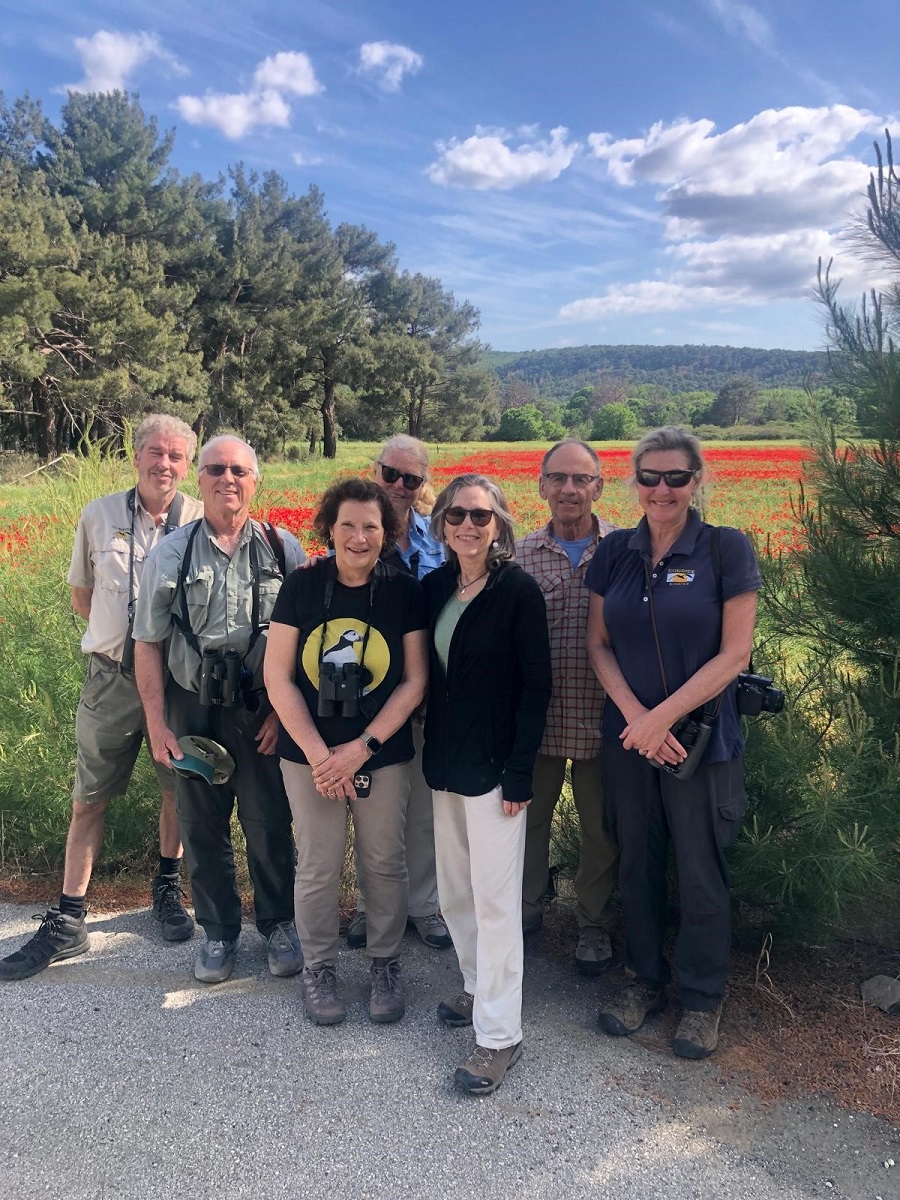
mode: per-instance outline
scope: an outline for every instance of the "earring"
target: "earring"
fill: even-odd
[[[499,548],[499,541],[495,539],[495,540],[492,541],[492,549],[496,550],[497,549]]]

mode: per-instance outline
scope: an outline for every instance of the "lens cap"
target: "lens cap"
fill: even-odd
[[[179,739],[179,746],[185,757],[179,761],[170,756],[170,765],[179,774],[187,778],[201,780],[211,785],[220,785],[226,783],[234,772],[235,766],[233,759],[223,746],[209,738],[193,735],[187,735]]]

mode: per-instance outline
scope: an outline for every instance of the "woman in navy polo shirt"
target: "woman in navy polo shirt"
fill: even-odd
[[[736,706],[736,677],[749,663],[760,577],[751,545],[743,532],[728,528],[718,530],[718,564],[711,530],[693,505],[706,472],[698,439],[678,426],[667,426],[647,434],[632,451],[635,487],[644,515],[636,529],[615,531],[602,540],[584,579],[592,592],[587,645],[592,665],[608,696],[603,719],[603,769],[610,832],[620,851],[619,879],[625,925],[625,964],[635,976],[600,1014],[601,1028],[615,1037],[636,1031],[648,1016],[664,1009],[671,972],[663,954],[667,907],[666,871],[669,841],[673,841],[679,882],[680,925],[675,960],[684,1012],[672,1048],[686,1058],[704,1058],[715,1050],[729,963],[730,935],[729,875],[723,851],[735,841],[746,804],[743,777],[743,738]],[[694,776],[686,780],[659,768],[662,763],[677,765],[687,754],[670,729],[683,717],[708,704],[711,712],[721,694],[709,743]]]

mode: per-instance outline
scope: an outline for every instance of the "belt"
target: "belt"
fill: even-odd
[[[106,668],[129,676],[134,673],[122,667],[121,662],[116,660],[105,654],[98,652],[92,652],[92,658],[97,659]]]

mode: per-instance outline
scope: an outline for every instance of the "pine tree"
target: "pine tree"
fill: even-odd
[[[738,858],[744,889],[756,901],[763,895],[810,932],[817,920],[832,925],[848,920],[858,927],[900,900],[900,482],[900,360],[892,335],[900,310],[900,186],[888,137],[885,163],[878,151],[878,168],[870,180],[864,252],[892,264],[899,280],[855,309],[838,303],[839,283],[820,267],[818,298],[824,309],[839,382],[856,395],[861,418],[878,440],[842,444],[821,417],[812,427],[813,458],[808,483],[796,503],[805,548],[772,564],[765,581],[769,623],[786,668],[793,678],[794,703],[787,722],[778,717],[754,731],[750,780],[756,794],[756,820]]]

